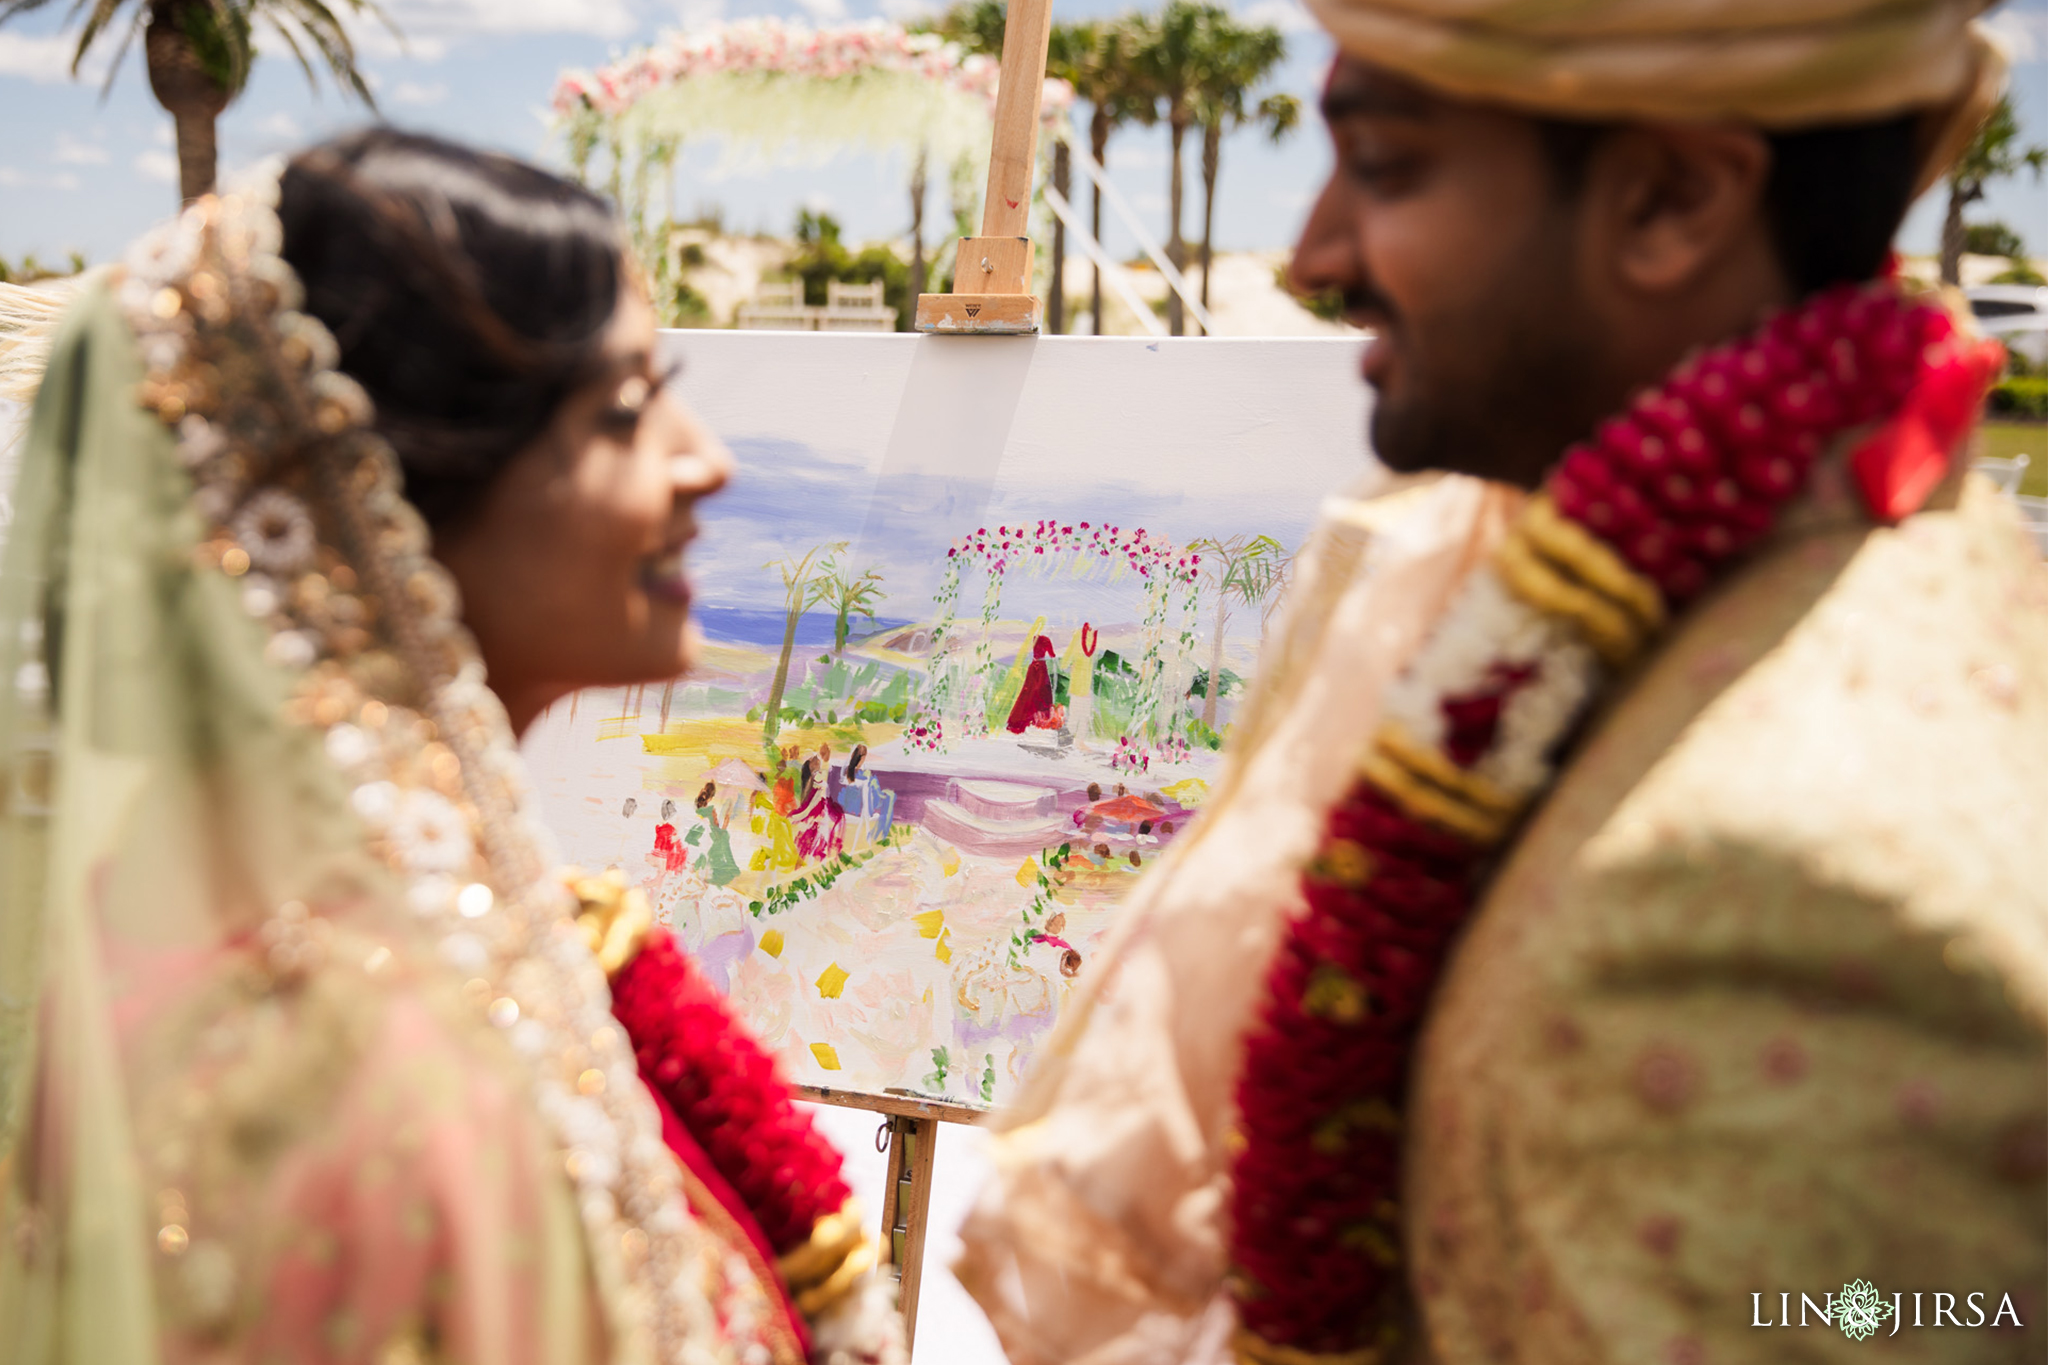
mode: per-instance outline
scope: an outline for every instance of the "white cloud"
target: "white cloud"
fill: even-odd
[[[2048,56],[2048,11],[2008,8],[1982,21],[2006,44],[2015,64],[2027,64]]]
[[[384,99],[390,104],[396,106],[427,106],[443,102],[450,92],[445,84],[404,81],[397,84]]]
[[[725,0],[683,0],[675,7],[681,27],[686,31],[697,31],[714,26],[725,18],[727,8]]]
[[[61,190],[70,191],[78,189],[81,182],[75,174],[68,172],[62,172],[53,177],[51,182],[53,186]]]
[[[71,75],[71,54],[78,50],[78,40],[59,33],[33,38],[25,34],[0,31],[0,76],[23,76],[44,86],[75,79],[97,85],[107,78],[107,67],[122,42],[117,34],[102,38],[87,55],[75,78]]]
[[[1255,0],[1239,11],[1239,18],[1247,23],[1269,26],[1289,35],[1313,31],[1319,26],[1300,0]]]
[[[18,170],[12,167],[0,166],[0,187],[18,187],[27,184],[27,178]]]
[[[885,17],[899,23],[907,23],[917,19],[931,17],[940,12],[937,0],[880,0],[880,10]]]
[[[421,38],[482,33],[499,34],[561,32],[583,33],[608,38],[623,38],[637,30],[638,20],[627,0],[390,0],[386,8],[393,22],[416,49]]]
[[[169,153],[157,150],[147,150],[137,155],[132,164],[134,169],[147,178],[168,183],[176,183],[179,176],[179,165],[176,157]]]
[[[797,0],[798,4],[813,22],[822,24],[839,22],[846,19],[848,12],[845,0]]]
[[[286,141],[297,141],[303,136],[303,132],[297,120],[286,111],[278,111],[266,117],[259,125],[259,131],[269,137]]]
[[[58,131],[56,145],[51,154],[51,160],[57,164],[88,165],[106,164],[109,160],[109,153],[104,146],[82,141],[63,131]]]

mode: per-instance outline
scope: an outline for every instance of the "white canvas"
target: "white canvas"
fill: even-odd
[[[799,1081],[873,1093],[902,1089],[968,1103],[999,1103],[1016,1085],[1114,919],[1117,900],[1199,815],[1273,606],[1323,495],[1368,476],[1355,342],[1312,339],[1163,341],[673,332],[664,341],[685,364],[681,393],[738,457],[734,486],[702,509],[703,533],[692,553],[698,613],[708,640],[698,672],[670,685],[582,695],[554,707],[527,741],[545,817],[576,865],[624,868]]]

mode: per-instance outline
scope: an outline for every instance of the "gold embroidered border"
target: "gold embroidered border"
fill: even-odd
[[[1269,1342],[1240,1326],[1233,1334],[1231,1346],[1238,1365],[1382,1365],[1388,1356],[1376,1348],[1368,1347],[1342,1353],[1311,1353]]]

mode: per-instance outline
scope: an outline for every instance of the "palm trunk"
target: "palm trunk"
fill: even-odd
[[[1220,168],[1221,121],[1217,120],[1204,125],[1202,164],[1204,198],[1200,260],[1201,272],[1200,300],[1205,312],[1210,306],[1210,279],[1213,257],[1213,230],[1216,189]]]
[[[1225,632],[1227,621],[1227,591],[1219,582],[1215,635],[1202,715],[1202,723],[1213,733],[1216,727],[1218,700],[1220,692]]]
[[[1091,117],[1090,135],[1092,155],[1099,170],[1106,176],[1106,151],[1111,129],[1108,117],[1098,108]],[[1093,335],[1104,336],[1103,305],[1103,291],[1100,267],[1091,264],[1091,326]],[[1091,181],[1091,231],[1099,247],[1102,239],[1103,190]]]
[[[1966,240],[1964,209],[1982,195],[1981,188],[1967,188],[1952,181],[1940,240],[1940,277],[1943,283],[1952,286],[1960,286],[1960,263]]]
[[[187,203],[213,191],[216,183],[217,163],[216,120],[229,102],[229,94],[204,69],[189,37],[179,27],[176,0],[161,0],[153,5],[145,35],[145,59],[152,92],[174,121],[182,200]]]
[[[1047,302],[1047,323],[1050,334],[1059,335],[1065,331],[1065,292],[1064,275],[1065,253],[1065,220],[1055,215],[1053,227],[1052,255],[1049,290],[1050,296]],[[1063,198],[1069,198],[1071,187],[1070,150],[1063,140],[1056,143],[1054,149],[1052,177],[1054,187]]]
[[[915,160],[910,187],[912,213],[911,240],[912,251],[909,278],[910,307],[914,313],[917,297],[926,291],[926,264],[922,239],[922,226],[927,185],[927,163],[925,154],[921,149]]]
[[[802,615],[802,605],[787,612],[783,639],[764,719],[764,743],[772,745],[779,732],[781,707],[793,652],[794,640]]]
[[[1184,190],[1184,178],[1182,160],[1188,116],[1177,107],[1170,116],[1169,232],[1166,248],[1167,259],[1179,271],[1185,272],[1185,245],[1181,230]],[[1167,315],[1170,335],[1178,337],[1185,334],[1184,308],[1178,290],[1169,289]]]

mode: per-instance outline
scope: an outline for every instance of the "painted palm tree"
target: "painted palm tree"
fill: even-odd
[[[1170,141],[1167,257],[1178,271],[1186,269],[1186,245],[1182,230],[1184,191],[1183,153],[1187,134],[1196,124],[1198,95],[1211,82],[1210,72],[1217,57],[1215,37],[1230,21],[1226,10],[1195,0],[1170,0],[1159,15],[1145,23],[1144,37],[1135,55],[1134,70],[1158,101],[1153,119],[1167,123]],[[1171,335],[1185,334],[1185,311],[1178,293],[1169,291],[1167,315]]]
[[[1218,701],[1222,690],[1223,647],[1232,605],[1260,608],[1262,633],[1284,588],[1292,566],[1292,558],[1279,541],[1268,535],[1241,534],[1226,539],[1208,538],[1190,542],[1187,548],[1204,556],[1204,570],[1216,594],[1216,619],[1201,723],[1213,732],[1216,726]]]
[[[821,601],[834,611],[834,653],[843,656],[854,617],[864,617],[872,622],[877,618],[873,609],[886,597],[881,587],[885,575],[879,565],[871,565],[856,573],[834,553],[821,567]]]
[[[1195,97],[1195,116],[1203,134],[1202,157],[1203,197],[1200,255],[1201,276],[1200,299],[1205,310],[1209,307],[1216,189],[1220,173],[1220,149],[1225,133],[1240,126],[1262,127],[1276,144],[1300,124],[1302,109],[1299,99],[1279,92],[1251,102],[1257,88],[1286,57],[1283,34],[1271,27],[1243,27],[1226,18],[1211,31],[1206,76]]]
[[[827,563],[846,552],[847,542],[835,541],[813,547],[799,558],[794,556],[763,566],[779,570],[785,592],[785,620],[783,637],[764,717],[764,743],[774,756],[774,741],[780,730],[782,704],[793,654],[796,634],[805,612],[827,599],[828,583],[824,570]]]
[[[109,83],[137,34],[141,35],[152,94],[174,120],[182,199],[188,202],[214,189],[217,169],[216,120],[245,86],[255,54],[254,27],[264,23],[294,56],[310,82],[316,82],[316,60],[339,87],[374,109],[374,100],[358,66],[354,45],[342,21],[342,14],[371,16],[390,26],[376,0],[74,0],[66,18],[80,20],[71,71],[76,75],[89,52],[109,41],[118,42],[108,76]],[[0,0],[0,23],[45,8],[52,0]]]

